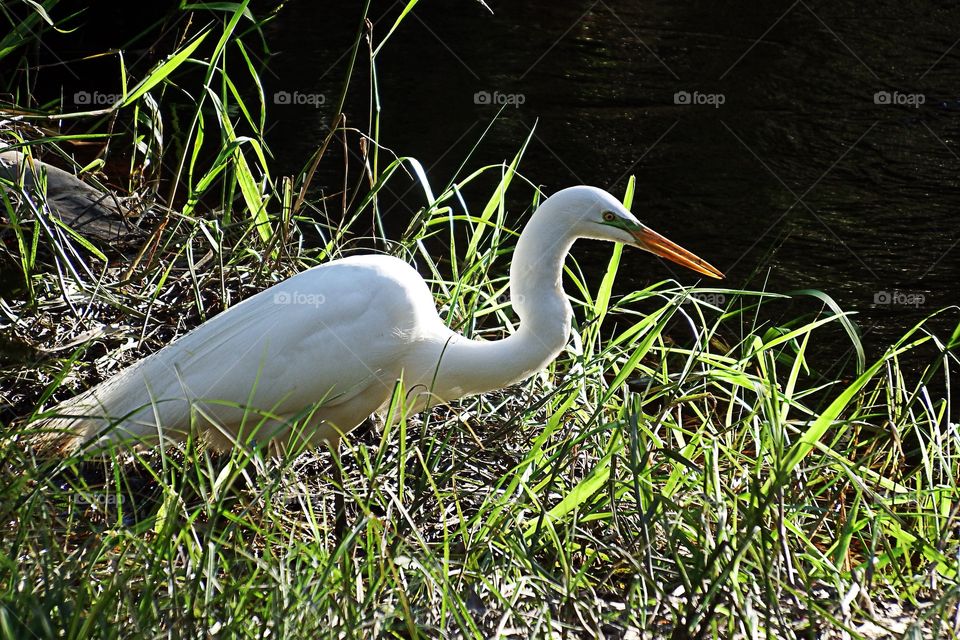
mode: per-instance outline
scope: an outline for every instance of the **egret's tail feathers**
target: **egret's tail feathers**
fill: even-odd
[[[104,407],[92,400],[90,395],[82,395],[65,402],[53,409],[50,416],[41,418],[27,425],[25,431],[31,447],[36,455],[44,457],[67,456],[90,450],[102,450],[122,442],[125,438],[137,438],[138,434],[130,433],[124,420],[113,419],[106,415]]]
[[[25,429],[30,447],[38,457],[65,457],[77,453],[82,447],[94,434],[90,433],[91,429],[83,420],[75,417],[58,416],[38,420],[27,425]]]

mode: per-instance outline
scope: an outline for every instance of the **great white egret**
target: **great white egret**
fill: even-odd
[[[713,266],[643,225],[616,198],[601,189],[579,186],[565,189],[546,199],[532,216],[518,240],[510,271],[511,300],[521,324],[514,334],[496,341],[474,341],[448,329],[438,314],[430,290],[418,273],[404,261],[381,254],[342,258],[305,271],[259,293],[216,316],[159,351],[55,409],[55,416],[43,424],[46,444],[68,451],[84,444],[96,449],[131,438],[139,442],[184,438],[191,429],[216,449],[230,448],[240,441],[284,443],[291,437],[290,426],[313,406],[299,435],[312,445],[324,441],[332,443],[386,405],[400,379],[411,411],[511,385],[546,367],[568,343],[573,312],[560,284],[566,254],[578,238],[600,239],[635,246],[716,279],[724,276]]]

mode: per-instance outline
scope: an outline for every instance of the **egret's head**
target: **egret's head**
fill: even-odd
[[[563,217],[575,235],[579,237],[612,241],[637,247],[703,274],[715,278],[724,278],[722,273],[707,262],[644,225],[613,196],[602,189],[586,186],[577,186],[558,191],[542,204]]]

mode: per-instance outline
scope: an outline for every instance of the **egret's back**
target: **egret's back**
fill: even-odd
[[[384,256],[359,256],[339,260],[302,272],[230,308],[156,353],[135,364],[95,388],[55,408],[59,416],[44,423],[46,445],[67,450],[94,439],[102,444],[132,437],[153,441],[161,436],[181,439],[192,429],[215,447],[223,448],[257,430],[258,441],[284,435],[288,420],[317,406],[309,422],[317,432],[310,436],[325,440],[353,428],[381,406],[390,395],[410,350],[448,332],[437,316],[430,291],[414,269],[400,260]]]

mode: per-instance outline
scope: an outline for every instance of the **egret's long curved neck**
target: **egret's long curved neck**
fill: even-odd
[[[546,211],[538,210],[527,224],[518,241],[511,266],[510,277],[511,303],[521,322],[519,336],[538,335],[543,339],[534,341],[542,346],[544,341],[552,343],[549,348],[551,360],[565,345],[569,338],[572,310],[562,288],[562,276],[564,261],[575,239],[570,230],[550,219]],[[527,347],[532,349],[535,345],[531,344]]]
[[[449,389],[459,388],[465,394],[486,392],[522,380],[545,366],[561,352],[570,337],[572,310],[561,286],[564,259],[575,239],[570,229],[559,223],[541,208],[533,215],[521,234],[513,257],[510,274],[511,303],[520,320],[519,329],[509,337],[495,341],[474,341],[461,338],[449,344],[442,358],[442,386]]]

